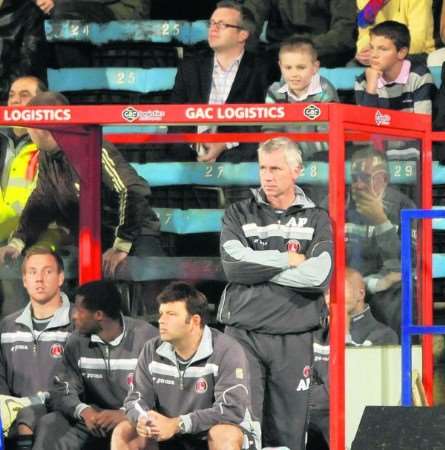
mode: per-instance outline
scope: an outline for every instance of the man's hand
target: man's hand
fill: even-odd
[[[87,407],[89,408],[84,409],[80,414],[88,430],[93,436],[100,437],[105,437],[106,433],[97,423],[97,419],[99,412],[91,407]]]
[[[379,78],[382,74],[382,72],[375,69],[371,67],[367,67],[365,71],[366,80],[367,80],[366,88],[366,92],[370,94],[376,94],[377,92],[378,80]]]
[[[110,248],[104,253],[102,258],[104,275],[109,277],[113,277],[118,266],[123,261],[128,257],[128,253],[118,250],[114,248]]]
[[[366,47],[361,50],[361,51],[356,53],[355,58],[359,63],[365,66],[370,66],[371,50],[369,46]]]
[[[295,252],[288,252],[288,262],[289,266],[294,268],[301,264],[306,258],[304,254],[300,254]]]
[[[121,410],[101,410],[96,415],[96,426],[100,427],[103,431],[109,432],[113,430],[119,423],[126,419],[125,413]]]
[[[396,283],[401,281],[401,273],[399,272],[390,272],[377,282],[376,287],[376,291],[383,291],[389,289],[390,287]]]
[[[219,156],[226,148],[226,147],[225,143],[207,143],[203,144],[206,149],[206,150],[205,154],[199,155],[197,159],[200,162],[215,162],[216,160]]]
[[[139,436],[149,439],[155,439],[155,437],[152,432],[151,427],[151,423],[149,418],[147,415],[143,415],[141,414],[138,419],[136,426],[136,430]]]
[[[11,262],[16,260],[20,255],[21,252],[11,245],[5,245],[7,246],[0,247],[0,264],[7,264]]]
[[[54,0],[34,0],[36,5],[46,14],[48,14],[51,12],[55,5]]]
[[[148,413],[149,429],[150,427],[151,437],[159,441],[165,441],[170,439],[179,432],[179,418],[169,418],[155,411],[149,411]]]
[[[388,219],[384,210],[383,205],[382,199],[369,191],[363,190],[355,190],[353,193],[353,197],[356,204],[356,208],[358,212],[368,219],[371,224],[377,225],[382,224],[388,221]]]

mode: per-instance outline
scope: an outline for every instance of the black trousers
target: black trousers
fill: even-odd
[[[263,446],[273,447],[286,446],[292,450],[300,450],[305,448],[305,439],[307,424],[311,370],[313,355],[312,332],[282,335],[271,335],[248,331],[233,327],[226,327],[225,333],[235,338],[243,345],[249,364],[251,380],[252,406],[254,416],[261,421],[263,437]]]
[[[80,422],[71,422],[64,417],[60,412],[52,412],[41,418],[36,428],[34,435],[34,441],[33,450],[96,450],[109,449],[111,434],[103,438],[98,438],[90,434],[88,430],[84,424]]]

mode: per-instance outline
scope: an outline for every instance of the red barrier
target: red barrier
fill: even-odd
[[[363,140],[373,135],[383,135],[388,138],[392,137],[417,139],[422,142],[421,171],[421,208],[431,208],[432,199],[431,120],[429,116],[356,106],[337,104],[259,104],[257,105],[119,105],[0,108],[0,126],[25,125],[57,130],[61,126],[73,125],[147,124],[160,125],[233,124],[239,125],[269,123],[292,123],[296,122],[317,123],[328,122],[328,133],[291,133],[295,140],[329,141],[329,203],[334,232],[335,248],[335,267],[331,288],[331,303],[332,307],[330,376],[331,408],[331,450],[345,450],[344,326],[344,281],[345,247],[344,243],[345,181],[344,177],[345,139]],[[97,172],[99,165],[99,140],[96,126],[82,130],[93,139],[79,158],[69,156],[81,176],[83,190],[95,193],[81,198],[80,245],[80,260],[79,275],[82,282],[100,277],[100,218],[98,219],[98,189],[100,177]],[[432,253],[431,224],[423,220],[421,245],[422,263],[418,268],[421,273],[420,299],[422,303],[422,318],[424,325],[432,321],[431,257]],[[262,141],[274,136],[270,133],[236,134],[216,134],[210,135],[164,135],[148,134],[144,137],[136,139],[137,143],[171,142],[179,140],[189,142],[218,141]],[[429,399],[432,400],[432,353],[431,342],[426,340],[423,347],[425,388]],[[59,142],[68,155],[79,154],[79,147],[74,147],[59,138]],[[118,134],[113,141],[129,143],[128,138]]]

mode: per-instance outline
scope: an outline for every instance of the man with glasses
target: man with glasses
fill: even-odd
[[[400,247],[399,227],[401,209],[416,207],[414,202],[404,194],[389,185],[390,179],[387,162],[383,153],[378,152],[371,148],[357,150],[353,155],[351,162],[351,184],[347,199],[346,214],[347,259],[349,266],[362,274],[366,284],[370,305],[377,319],[400,333],[400,300],[401,296]]]
[[[235,1],[225,0],[218,3],[210,19],[208,34],[208,43],[212,52],[185,59],[179,67],[170,103],[180,104],[189,103],[203,104],[248,103],[263,103],[269,83],[267,65],[245,50],[246,44],[255,29],[254,19],[252,13]],[[256,159],[256,145],[231,143],[205,143],[196,147],[197,154],[193,154],[190,148],[181,147],[181,159],[196,159],[203,162],[227,161],[236,162]],[[216,127],[204,126],[198,126],[198,133],[216,132]],[[242,131],[242,127],[219,127],[218,131],[229,131],[233,132]]]

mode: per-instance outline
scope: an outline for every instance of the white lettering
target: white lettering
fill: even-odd
[[[307,379],[300,379],[298,386],[296,390],[299,391],[304,391],[309,390],[310,384],[310,378],[305,378]]]
[[[192,107],[186,109],[185,114],[188,119],[213,119],[213,112],[211,108],[198,108]]]
[[[68,109],[39,109],[31,110],[26,109],[22,110],[14,110],[10,111],[6,110],[4,112],[4,121],[14,122],[29,121],[69,121],[71,118],[71,111]]]
[[[157,378],[156,380],[156,384],[162,384],[173,385],[175,384],[174,380],[170,380],[161,378]]]

